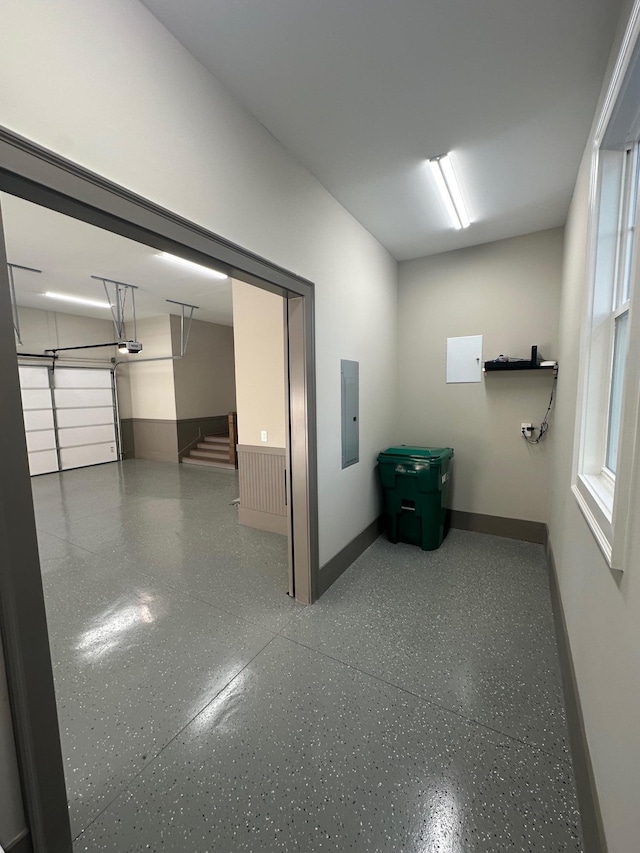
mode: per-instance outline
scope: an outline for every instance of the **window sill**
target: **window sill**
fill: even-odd
[[[613,532],[612,522],[613,514],[613,485],[606,477],[594,475],[578,475],[577,482],[572,486],[572,490],[582,513],[607,562],[608,567],[612,568]]]

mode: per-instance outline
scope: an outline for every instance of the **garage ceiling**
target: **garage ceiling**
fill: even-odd
[[[398,259],[408,259],[562,225],[565,221],[577,171],[590,128],[621,3],[617,0],[354,0],[143,0],[146,6],[317,179]],[[474,223],[464,231],[452,231],[423,160],[452,151]]]
[[[44,295],[46,290],[101,301],[107,301],[102,283],[90,277],[96,275],[136,285],[136,311],[138,319],[170,313],[180,313],[179,307],[165,302],[167,298],[199,305],[193,318],[226,325],[232,325],[231,281],[212,279],[206,272],[180,266],[159,257],[157,250],[7,194],[1,192],[0,199],[9,262],[42,270],[41,275],[15,270],[16,301],[18,305],[110,320],[110,310],[51,299]]]

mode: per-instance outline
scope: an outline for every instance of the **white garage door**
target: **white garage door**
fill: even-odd
[[[117,460],[117,448],[113,401],[112,376],[110,370],[98,369],[56,367],[49,379],[50,367],[20,367],[20,375],[31,475],[86,466]]]

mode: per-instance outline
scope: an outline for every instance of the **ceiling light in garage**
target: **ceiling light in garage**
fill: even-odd
[[[454,228],[459,229],[470,227],[470,218],[463,199],[460,187],[453,168],[449,154],[444,154],[428,160],[433,176]]]
[[[211,268],[183,258],[167,252],[161,252],[157,255],[164,259],[180,264],[211,276],[218,279],[225,279],[229,277],[227,275]]]
[[[95,307],[106,308],[112,308],[111,303],[83,298],[70,295],[52,292],[45,292],[44,295],[48,297],[61,300]]]

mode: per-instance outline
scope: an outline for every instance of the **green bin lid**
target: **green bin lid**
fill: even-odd
[[[404,445],[388,448],[380,453],[378,457],[378,461],[391,461],[392,458],[407,461],[415,460],[423,462],[426,461],[441,461],[449,457],[452,457],[454,452],[452,448],[407,446]]]

